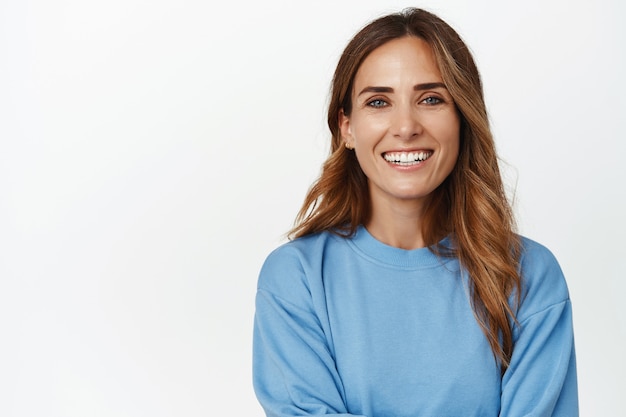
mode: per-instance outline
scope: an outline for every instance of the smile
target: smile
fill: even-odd
[[[395,164],[402,165],[412,165],[417,164],[424,161],[432,156],[433,152],[429,151],[420,151],[418,152],[387,152],[382,155],[384,159],[388,162]]]

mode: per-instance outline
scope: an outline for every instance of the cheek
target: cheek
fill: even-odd
[[[454,155],[455,159],[458,157],[460,150],[460,133],[458,130],[454,132],[452,137],[451,137],[449,146],[451,150],[451,151]]]
[[[457,125],[448,123],[445,129],[440,130],[440,144],[445,154],[447,168],[452,171],[457,162],[460,151],[460,127]]]
[[[458,154],[460,147],[461,126],[461,122],[459,117],[457,113],[455,112],[454,116],[449,119],[448,123],[446,123],[446,128],[447,132],[445,137],[447,137],[450,148],[455,150],[456,154]]]
[[[388,122],[384,117],[363,117],[356,116],[352,118],[351,132],[355,140],[370,144],[381,138],[387,130]]]
[[[438,125],[438,131],[436,135],[439,139],[440,144],[444,147],[451,151],[458,153],[460,146],[460,125],[458,121],[454,120],[448,120]]]

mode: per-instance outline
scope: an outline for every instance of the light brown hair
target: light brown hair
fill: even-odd
[[[432,50],[445,84],[454,101],[461,118],[460,152],[457,163],[448,178],[432,193],[421,221],[424,241],[436,253],[457,258],[469,276],[472,305],[477,319],[503,372],[507,367],[513,351],[512,327],[515,322],[515,310],[519,302],[521,280],[518,270],[520,247],[519,239],[515,233],[512,211],[503,187],[495,146],[490,130],[479,73],[469,50],[457,33],[445,22],[431,13],[420,9],[411,8],[375,20],[359,31],[348,44],[339,60],[333,79],[328,114],[328,124],[332,135],[331,152],[323,167],[321,175],[309,191],[289,237],[295,238],[323,231],[329,231],[347,236],[353,235],[359,225],[366,224],[370,216],[370,204],[367,178],[361,169],[354,153],[344,147],[339,125],[340,110],[348,117],[352,109],[351,97],[355,75],[365,58],[375,49],[391,40],[407,36],[415,36],[427,42]],[[448,235],[453,243],[451,247],[443,247],[439,242]],[[512,294],[516,295],[514,305],[510,306],[509,299]]]

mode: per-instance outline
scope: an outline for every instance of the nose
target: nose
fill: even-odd
[[[404,105],[400,106],[396,106],[392,120],[391,132],[394,136],[404,140],[412,139],[420,134],[423,129],[419,119],[418,110],[409,105]]]

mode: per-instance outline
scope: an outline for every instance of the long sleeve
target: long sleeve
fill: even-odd
[[[253,355],[253,379],[256,395],[268,417],[317,416],[352,417],[411,417],[434,416],[493,417],[574,417],[578,415],[575,362],[570,299],[558,262],[546,248],[529,240],[523,240],[524,253],[520,262],[523,281],[522,301],[517,310],[518,325],[514,327],[514,350],[509,368],[503,377],[471,307],[461,267],[456,259],[441,258],[426,248],[409,251],[384,245],[361,228],[353,238],[343,238],[327,233],[304,237],[281,246],[268,257],[260,273],[257,289]]]
[[[292,252],[278,256],[270,256],[262,269],[257,293],[254,329],[254,356],[253,379],[256,394],[268,417],[282,417],[315,415],[336,416],[355,416],[347,413],[342,384],[322,325],[315,311],[313,298],[307,285],[297,258]],[[284,296],[290,297],[288,302]]]
[[[518,316],[519,324],[514,331],[515,345],[510,365],[503,377],[501,400],[501,417],[578,417],[578,403],[575,352],[572,319],[572,308],[560,267],[548,250],[533,251],[532,257],[527,257],[525,273],[538,275],[531,278],[532,286],[525,297],[528,305],[522,308]]]

